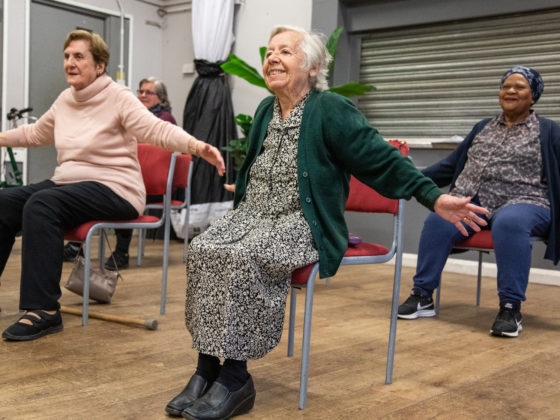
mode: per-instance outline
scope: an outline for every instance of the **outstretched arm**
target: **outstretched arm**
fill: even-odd
[[[207,161],[209,163],[215,166],[220,176],[225,173],[225,166],[222,155],[218,149],[210,144],[199,141],[198,142],[195,147],[196,151],[196,155]]]
[[[481,231],[480,226],[487,226],[487,221],[478,215],[484,215],[488,213],[488,210],[482,207],[476,205],[470,202],[470,197],[457,197],[447,194],[443,194],[439,196],[434,205],[434,211],[444,219],[454,224],[457,228],[464,236],[468,236],[468,232],[465,228],[464,224],[469,226],[476,232]]]

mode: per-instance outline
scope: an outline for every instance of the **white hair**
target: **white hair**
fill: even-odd
[[[303,34],[303,38],[299,46],[305,55],[304,63],[302,68],[306,71],[316,68],[318,69],[316,76],[311,79],[311,88],[320,91],[326,90],[329,88],[327,79],[328,75],[328,67],[332,58],[325,45],[324,39],[324,35],[317,33],[308,31],[300,27],[289,25],[277,25],[272,30],[269,38],[269,42],[276,35],[284,32],[293,31]]]

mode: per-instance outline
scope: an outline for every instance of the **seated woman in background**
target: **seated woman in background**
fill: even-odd
[[[27,311],[25,315],[1,334],[4,339],[15,341],[31,340],[63,330],[59,301],[61,295],[60,280],[63,260],[64,232],[88,221],[97,219],[118,220],[135,218],[144,211],[146,194],[137,155],[137,141],[149,143],[169,150],[195,154],[216,166],[221,175],[225,169],[220,152],[215,148],[196,139],[181,129],[157,118],[142,105],[129,89],[114,82],[106,73],[109,57],[109,48],[100,36],[83,30],[69,32],[64,45],[64,71],[70,88],[63,91],[50,108],[36,123],[22,126],[0,134],[0,146],[31,147],[52,144],[56,147],[58,164],[52,179],[22,187],[0,190],[0,275],[4,269],[18,232],[22,231],[22,264],[20,294],[20,309]]]
[[[247,369],[247,360],[261,358],[276,346],[282,333],[286,298],[292,272],[297,268],[320,261],[320,278],[334,276],[348,244],[348,232],[343,215],[351,174],[384,195],[393,198],[415,198],[429,209],[434,210],[466,234],[462,221],[466,217],[470,228],[477,230],[484,220],[475,214],[486,212],[466,199],[444,195],[430,179],[422,175],[409,160],[382,138],[350,100],[328,91],[326,76],[330,57],[320,37],[297,27],[280,26],[273,29],[263,66],[263,73],[267,86],[276,95],[265,99],[258,107],[250,134],[246,159],[237,178],[234,209],[191,242],[187,264],[186,324],[198,354],[198,365],[184,390],[166,406],[168,414],[194,419],[221,419],[240,414],[252,408],[256,393],[252,378]]]
[[[147,109],[158,118],[176,125],[176,121],[171,113],[171,108],[168,97],[167,90],[164,83],[154,77],[141,79],[137,93],[138,98]],[[127,268],[129,265],[129,249],[132,236],[132,229],[115,229],[117,240],[115,250],[105,263],[105,268],[112,271]],[[68,242],[64,248],[64,261],[73,261],[78,253],[81,249],[81,243],[77,242]],[[161,201],[161,196],[147,196],[147,203]]]
[[[522,328],[521,303],[525,298],[531,264],[532,236],[546,237],[548,241],[545,257],[556,264],[560,257],[560,128],[555,122],[538,116],[531,108],[543,92],[544,84],[538,72],[528,67],[516,66],[506,72],[501,79],[499,97],[502,113],[496,117],[479,122],[454,152],[445,159],[425,169],[423,173],[431,178],[440,186],[450,185],[450,194],[458,197],[471,196],[475,202],[491,211],[485,218],[489,221],[497,264],[497,285],[500,309],[489,333],[496,336],[516,337]],[[448,221],[432,213],[427,218],[420,238],[417,267],[412,294],[399,308],[399,317],[407,319],[436,316],[431,293],[439,286],[443,268],[455,243],[464,239]],[[469,236],[475,231],[468,228]]]

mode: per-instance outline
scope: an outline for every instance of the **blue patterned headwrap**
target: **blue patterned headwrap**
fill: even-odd
[[[540,97],[544,89],[544,83],[539,73],[535,70],[531,68],[523,66],[514,66],[503,75],[501,80],[500,87],[502,87],[506,79],[512,74],[517,73],[523,75],[527,80],[530,86],[534,103],[536,103]]]

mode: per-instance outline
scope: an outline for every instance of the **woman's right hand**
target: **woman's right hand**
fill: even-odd
[[[469,226],[476,232],[481,230],[480,226],[487,226],[487,221],[478,215],[484,215],[488,214],[488,210],[482,207],[476,205],[470,202],[470,197],[457,197],[446,194],[442,194],[436,201],[434,205],[434,211],[443,218],[454,224],[461,233],[465,236],[469,236],[464,224]]]
[[[235,191],[235,184],[224,184],[224,189],[225,189],[230,192],[234,193]]]

